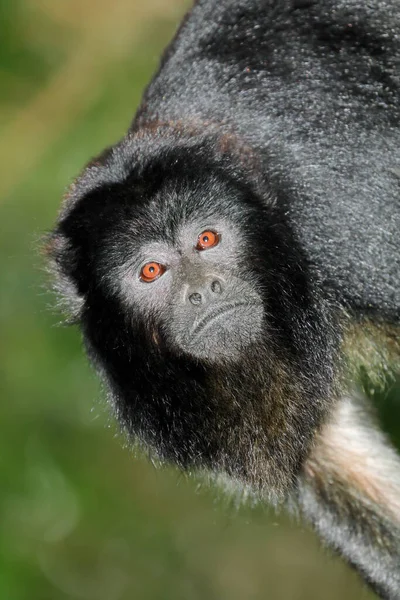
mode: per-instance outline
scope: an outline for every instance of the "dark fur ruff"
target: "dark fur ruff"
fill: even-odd
[[[323,458],[331,420],[343,413],[338,397],[345,369],[342,339],[349,322],[378,322],[397,339],[400,310],[400,212],[399,207],[400,119],[400,13],[397,0],[345,1],[199,0],[189,14],[167,52],[127,136],[87,166],[70,190],[47,248],[58,277],[57,287],[69,307],[70,317],[81,325],[88,353],[108,383],[117,416],[131,436],[147,445],[158,457],[176,462],[182,468],[203,468],[223,474],[275,503],[289,494],[328,542],[345,556],[384,597],[396,599],[399,568],[398,518],[391,507],[381,512],[360,478],[331,477],[333,451]],[[262,341],[245,350],[234,364],[196,360],[174,349],[157,314],[144,318],[141,306],[127,303],[119,284],[120,270],[143,242],[157,240],[175,243],[179,226],[199,215],[217,214],[239,228],[246,243],[239,269],[249,273],[262,298],[265,312]],[[354,435],[366,428],[362,422],[337,418],[336,429],[352,424]],[[341,473],[361,451],[359,446],[348,462],[342,460]],[[388,518],[397,522],[389,536]],[[382,555],[389,546],[393,561]],[[372,528],[365,521],[383,524]],[[357,536],[349,525],[354,521]]]
[[[82,299],[78,316],[90,356],[108,379],[117,413],[127,430],[149,445],[161,458],[175,461],[181,467],[203,467],[227,474],[243,484],[248,484],[274,501],[281,499],[293,484],[333,394],[335,363],[339,338],[329,303],[322,298],[316,278],[310,274],[306,261],[282,209],[285,199],[279,200],[270,186],[268,204],[259,195],[260,181],[237,160],[230,148],[221,150],[222,140],[213,134],[186,133],[178,128],[160,127],[127,138],[99,164],[93,164],[75,184],[63,210],[63,216],[52,239],[51,250],[56,266],[69,288],[71,280],[77,288],[71,305],[78,306],[76,296]],[[232,189],[232,196],[218,197],[218,211],[239,219],[248,239],[247,261],[263,292],[267,315],[263,342],[247,350],[235,364],[208,364],[173,352],[158,323],[143,322],[140,306],[128,312],[115,283],[118,268],[129,249],[129,237],[173,239],[177,225],[198,211],[202,201],[198,194],[214,193],[216,178]],[[155,203],[149,215],[146,211],[150,202]],[[99,186],[99,172],[104,181]],[[276,194],[283,195],[282,187]]]

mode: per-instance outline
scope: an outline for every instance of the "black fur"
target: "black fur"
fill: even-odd
[[[314,431],[319,425],[333,394],[336,356],[339,339],[333,310],[321,294],[316,275],[312,275],[286,215],[284,191],[270,187],[266,200],[260,197],[256,185],[235,167],[232,155],[213,156],[218,138],[191,134],[188,139],[167,128],[125,140],[101,164],[103,184],[92,188],[100,166],[90,167],[76,184],[54,236],[54,254],[58,270],[75,285],[82,302],[80,321],[89,352],[108,378],[119,417],[128,429],[153,448],[160,457],[173,460],[183,467],[204,467],[225,472],[245,484],[249,483],[274,500],[282,496],[293,483],[308,449]],[[117,267],[137,253],[137,245],[151,239],[174,240],[180,223],[202,214],[212,215],[214,211],[240,225],[247,238],[245,264],[259,283],[267,313],[262,339],[231,364],[211,364],[174,352],[161,330],[157,332],[162,344],[155,344],[151,335],[163,316],[153,314],[154,325],[144,322],[143,309],[133,301],[129,311],[118,287]],[[110,182],[117,177],[122,178],[120,183]],[[151,202],[152,212],[146,214]]]
[[[225,475],[275,503],[291,494],[314,526],[344,554],[385,597],[396,598],[394,574],[390,583],[388,561],[370,570],[357,559],[348,525],[353,517],[343,506],[342,495],[334,496],[333,538],[325,532],[320,514],[321,490],[306,477],[309,452],[334,410],[344,381],[348,358],[343,351],[348,324],[369,320],[391,329],[392,344],[398,352],[397,327],[400,320],[400,103],[400,11],[396,0],[362,2],[354,0],[199,0],[182,24],[145,96],[127,136],[86,167],[71,189],[49,243],[49,252],[58,275],[58,288],[65,297],[72,317],[80,323],[89,355],[107,380],[117,415],[128,432],[147,445],[161,458],[174,461],[183,468],[201,468]],[[224,263],[217,275],[229,283],[235,276],[247,294],[261,298],[263,310],[262,332],[235,357],[228,350],[217,360],[215,342],[208,358],[193,356],[174,338],[179,301],[173,286],[157,294],[157,308],[150,308],[121,282],[136,274],[134,264],[145,246],[155,241],[181,255],[185,227],[220,221],[237,233],[238,245],[225,250]],[[225,335],[243,344],[230,320]],[[181,262],[176,277],[180,286],[185,285]],[[371,566],[380,550],[371,553]],[[329,493],[323,505],[332,506]]]

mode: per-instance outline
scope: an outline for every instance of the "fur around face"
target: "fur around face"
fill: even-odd
[[[306,263],[279,203],[272,193],[268,204],[257,195],[257,186],[245,172],[233,171],[234,156],[214,149],[218,140],[205,138],[197,148],[190,137],[184,141],[169,129],[158,134],[166,145],[152,151],[147,139],[128,139],[130,171],[120,160],[121,180],[110,183],[111,175],[115,176],[114,151],[105,158],[102,182],[91,189],[91,171],[100,169],[99,163],[89,168],[73,187],[51,245],[55,267],[75,290],[70,304],[80,306],[79,319],[89,354],[108,380],[117,414],[127,430],[151,447],[159,457],[174,461],[183,467],[197,467],[225,473],[274,501],[281,499],[294,482],[313,436],[334,394],[336,356],[340,338],[332,307],[322,298],[317,281],[308,272]],[[197,360],[175,351],[164,334],[161,317],[146,314],[145,308],[132,302],[128,307],[117,284],[118,270],[126,254],[134,255],[136,241],[154,238],[174,240],[176,229],[185,221],[202,214],[213,215],[215,211],[245,233],[246,252],[237,268],[240,278],[245,271],[257,284],[263,299],[264,319],[262,340],[245,350],[237,360],[214,364],[212,360]],[[224,161],[231,166],[224,170]]]

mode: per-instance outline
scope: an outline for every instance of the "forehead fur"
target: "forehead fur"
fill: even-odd
[[[139,244],[156,241],[175,243],[183,227],[193,224],[207,225],[221,221],[228,221],[238,223],[243,222],[249,212],[244,203],[240,203],[240,193],[230,184],[221,180],[216,175],[210,175],[206,177],[186,177],[183,173],[181,178],[170,178],[163,182],[157,190],[148,190],[133,186],[130,190],[126,183],[124,198],[115,198],[115,209],[122,200],[125,209],[123,213],[116,211],[114,221],[110,224],[112,230],[116,225],[119,230],[126,230],[135,235]]]

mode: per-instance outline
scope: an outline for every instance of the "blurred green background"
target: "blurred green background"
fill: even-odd
[[[46,290],[46,276],[38,248],[40,238],[53,224],[64,189],[91,156],[124,134],[145,86],[188,3],[179,0],[0,0],[0,380],[1,398],[0,473],[0,600],[119,600],[240,599],[341,600],[373,597],[346,566],[321,548],[314,536],[305,528],[261,507],[240,507],[171,469],[158,470],[145,459],[125,450],[105,406],[102,390],[82,353],[78,331],[59,326],[60,317],[51,307],[55,301]],[[376,400],[384,424],[398,444],[400,439],[400,393],[394,388]]]

